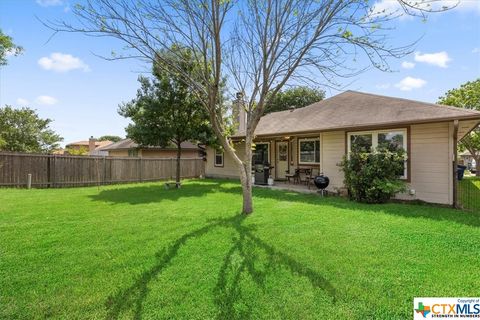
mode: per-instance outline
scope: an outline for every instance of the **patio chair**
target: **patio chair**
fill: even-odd
[[[285,176],[289,184],[293,179],[293,182],[294,184],[298,182],[299,182],[299,174],[298,169],[295,169],[294,173],[290,173],[290,171],[287,171],[287,174]]]
[[[307,180],[306,183],[308,187],[309,190],[310,188],[311,187],[309,186],[314,185],[314,178],[319,175],[320,170],[318,168],[314,168],[310,170],[310,175],[307,176],[306,179]]]
[[[311,172],[311,169],[309,168],[299,168],[299,177],[298,179],[300,184],[306,184],[308,180],[307,177],[309,177]]]

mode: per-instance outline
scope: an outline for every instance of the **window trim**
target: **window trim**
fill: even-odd
[[[378,145],[378,134],[384,133],[397,132],[401,132],[404,134],[403,145],[406,155],[404,174],[403,176],[400,176],[400,179],[410,182],[411,174],[411,168],[410,161],[411,157],[410,142],[410,127],[400,127],[402,128],[394,127],[390,128],[376,129],[369,130],[357,131],[346,131],[346,152],[348,158],[351,151],[351,141],[350,137],[353,135],[372,134],[372,149],[376,149]]]
[[[303,138],[297,138],[297,147],[298,161],[298,165],[312,165],[317,166],[315,165],[320,165],[321,157],[321,141],[320,137],[307,137]],[[318,141],[319,143],[319,162],[302,162],[301,159],[301,149],[300,151],[301,143],[301,142],[305,141]]]
[[[214,155],[214,167],[224,167],[224,151],[219,150],[215,150]],[[217,164],[217,156],[220,155],[222,160],[221,164]]]

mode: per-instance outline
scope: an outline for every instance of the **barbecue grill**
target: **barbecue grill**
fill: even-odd
[[[263,164],[255,164],[254,166],[254,170],[255,184],[260,185],[267,185],[268,183],[268,179],[270,175],[270,165],[267,163]]]
[[[326,188],[328,187],[329,183],[329,178],[322,174],[320,175],[315,177],[314,179],[314,183],[319,190],[320,188],[320,191],[319,191],[323,197]]]

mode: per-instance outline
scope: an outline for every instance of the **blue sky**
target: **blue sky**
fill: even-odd
[[[0,105],[27,106],[36,109],[41,116],[54,120],[52,127],[69,142],[107,134],[125,136],[124,128],[129,122],[117,114],[118,104],[133,98],[138,87],[137,78],[140,72],[149,68],[138,61],[126,60],[109,62],[95,56],[94,54],[108,55],[112,50],[120,48],[121,44],[112,39],[87,37],[79,34],[58,34],[49,41],[52,32],[41,24],[36,18],[47,19],[72,19],[70,8],[74,2],[69,0],[0,0],[0,27],[4,32],[13,37],[15,42],[25,48],[24,54],[18,57],[11,57],[7,66],[0,68]],[[431,15],[426,23],[412,17],[402,17],[395,22],[396,29],[389,34],[394,44],[407,44],[421,38],[412,54],[402,59],[389,61],[394,72],[387,73],[372,69],[344,83],[351,83],[344,88],[430,102],[435,102],[444,92],[465,82],[480,77],[480,0],[465,0],[456,8],[447,12]],[[383,0],[376,3],[380,8],[395,9],[396,0]],[[327,97],[339,92],[327,89]]]

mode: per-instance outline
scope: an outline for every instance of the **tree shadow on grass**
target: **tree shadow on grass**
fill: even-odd
[[[363,204],[336,197],[320,197],[314,194],[305,194],[288,191],[271,190],[264,188],[254,188],[254,199],[274,199],[278,201],[298,202],[317,205],[319,210],[312,210],[312,215],[332,207],[348,210],[359,210],[382,213],[410,218],[424,218],[439,221],[447,221],[480,228],[480,212],[469,212],[431,205],[390,203],[384,204]],[[227,193],[241,196],[241,188],[238,182],[230,180],[191,180],[184,184],[181,189],[175,189],[165,190],[162,184],[158,185],[134,186],[129,188],[109,189],[100,191],[98,194],[90,196],[92,200],[110,203],[128,203],[133,205],[157,202],[165,200],[175,201],[184,198],[200,198],[213,193]]]
[[[240,281],[242,273],[247,272],[254,281],[260,288],[264,288],[265,279],[270,270],[280,267],[285,267],[293,274],[307,278],[314,288],[324,291],[335,302],[336,290],[325,277],[316,271],[286,254],[278,251],[274,247],[257,237],[253,232],[253,226],[243,226],[244,216],[238,215],[230,218],[216,219],[210,220],[207,225],[181,236],[169,246],[156,253],[157,261],[155,265],[140,275],[131,286],[118,292],[106,300],[107,319],[117,319],[125,313],[133,313],[133,319],[141,319],[143,311],[143,303],[148,294],[148,284],[157,277],[169,266],[181,247],[185,245],[187,241],[196,239],[219,227],[230,228],[236,231],[234,242],[225,257],[219,272],[217,283],[214,290],[214,299],[218,310],[217,319],[246,319],[251,318],[251,311],[236,312],[235,305],[240,296],[241,290]],[[255,268],[256,257],[252,252],[254,248],[263,250],[268,258],[268,266],[264,272]],[[241,262],[239,267],[234,268],[232,264],[232,258],[235,252],[239,253]],[[230,277],[232,280],[228,286],[229,269],[236,269]]]
[[[113,189],[101,190],[98,194],[90,195],[90,199],[94,201],[99,201],[113,204],[124,203],[135,205],[160,202],[166,200],[176,201],[182,198],[198,198],[210,193],[223,192],[227,191],[232,193],[241,194],[241,186],[234,186],[230,185],[231,188],[227,188],[218,182],[201,180],[203,181],[188,181],[179,189],[165,189],[163,183],[152,185],[138,185]]]

